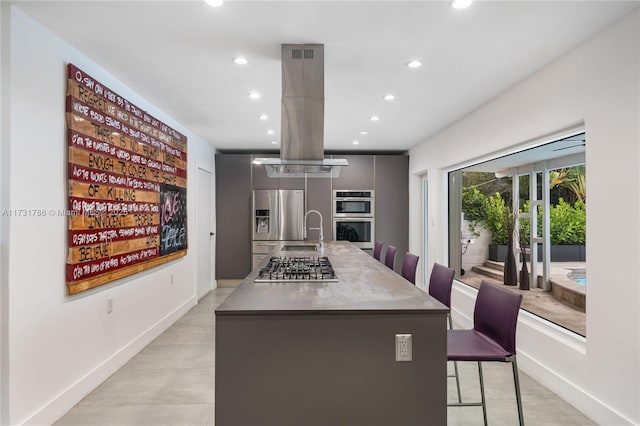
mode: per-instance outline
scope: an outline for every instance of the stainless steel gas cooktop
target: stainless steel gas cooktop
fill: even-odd
[[[326,256],[285,256],[283,257],[271,257],[266,266],[260,270],[255,282],[337,282],[338,280],[329,260]]]

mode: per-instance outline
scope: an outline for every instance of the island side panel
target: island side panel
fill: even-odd
[[[220,426],[244,426],[248,425],[275,426],[358,426],[385,426],[446,425],[446,314],[394,314],[358,314],[260,315],[216,315],[216,366],[215,425]],[[395,334],[413,334],[413,362],[395,362]]]

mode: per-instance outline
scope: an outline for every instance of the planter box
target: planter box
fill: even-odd
[[[552,245],[550,250],[551,254],[551,261],[555,262],[586,261],[586,247],[583,245]],[[500,262],[504,262],[506,257],[507,247],[506,245],[489,244],[489,260]],[[542,260],[542,246],[538,246],[538,259]],[[529,261],[529,257],[527,254],[527,261]]]
[[[584,246],[576,245],[551,245],[551,261],[558,262],[580,261],[584,261],[584,256],[580,255],[585,251],[580,249],[585,247]]]
[[[500,262],[504,262],[506,258],[507,252],[507,245],[489,244],[489,260]]]

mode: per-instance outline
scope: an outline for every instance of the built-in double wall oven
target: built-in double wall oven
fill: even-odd
[[[365,249],[371,249],[374,247],[375,231],[375,221],[374,217],[375,205],[374,191],[370,190],[333,190],[333,227],[334,239],[338,241],[344,240],[352,242],[359,247]]]

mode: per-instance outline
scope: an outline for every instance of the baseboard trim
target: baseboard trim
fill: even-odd
[[[595,422],[602,425],[617,426],[634,426],[636,423],[586,391],[546,365],[542,364],[525,352],[518,351],[518,365],[520,369],[532,377],[541,384],[551,390]]]
[[[196,297],[192,296],[174,310],[158,321],[85,375],[44,405],[29,417],[15,424],[26,425],[49,425],[53,423],[65,414],[99,385],[114,373],[187,312],[197,303]]]
[[[217,287],[222,288],[230,288],[237,287],[242,281],[242,279],[218,279],[217,282]]]

